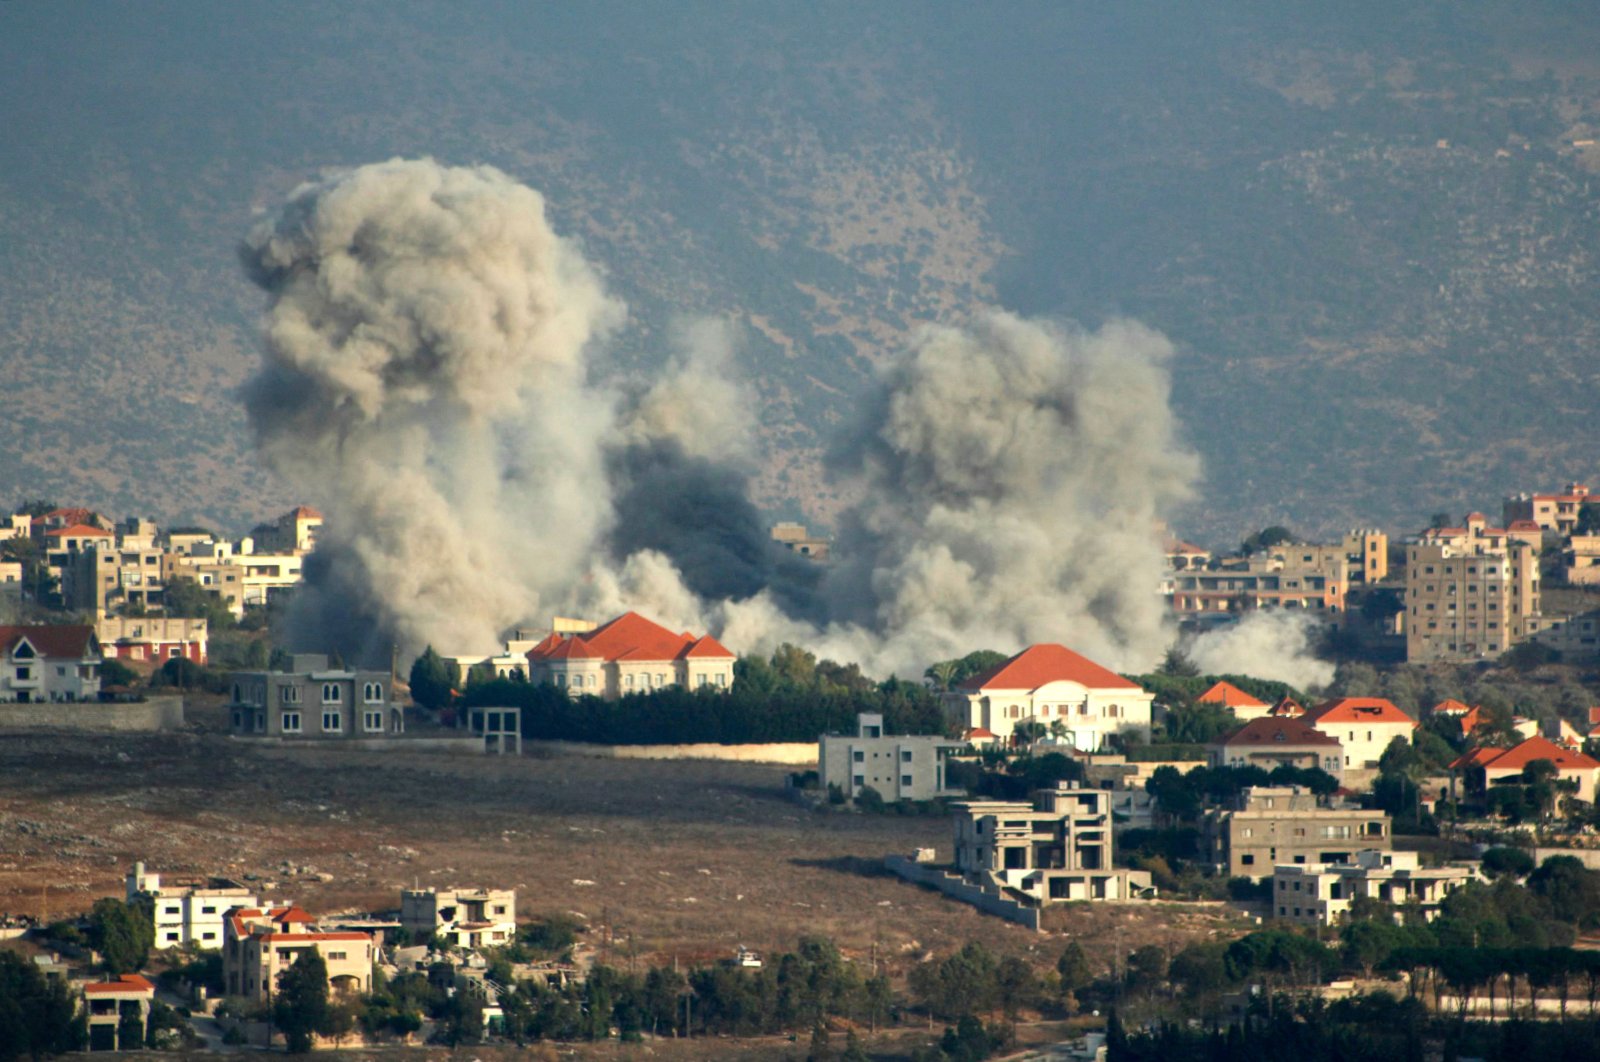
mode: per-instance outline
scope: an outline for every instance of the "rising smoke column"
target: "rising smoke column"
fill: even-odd
[[[245,389],[249,418],[268,466],[325,513],[324,534],[290,625],[302,645],[372,653],[368,640],[394,638],[409,652],[429,642],[445,651],[494,646],[502,628],[536,613],[544,596],[564,593],[610,523],[601,440],[612,430],[613,396],[587,382],[584,349],[623,315],[577,250],[550,229],[542,196],[490,167],[446,168],[430,160],[392,161],[337,173],[297,189],[279,216],[254,227],[240,249],[250,275],[269,295],[262,369]]]
[[[919,674],[928,663],[986,646],[1010,652],[1036,641],[1059,641],[1111,666],[1132,670],[1153,666],[1173,638],[1158,586],[1162,563],[1153,531],[1158,515],[1188,496],[1200,470],[1197,457],[1180,442],[1168,403],[1170,342],[1147,327],[1119,320],[1093,332],[994,312],[981,313],[962,327],[925,328],[885,374],[855,439],[844,447],[840,466],[860,478],[862,503],[845,518],[825,590],[834,622],[814,634],[821,653],[859,661],[875,673]],[[760,644],[810,634],[762,599],[725,608],[729,639]]]

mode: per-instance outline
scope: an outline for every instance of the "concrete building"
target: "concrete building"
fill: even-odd
[[[1342,921],[1356,897],[1365,897],[1394,906],[1397,922],[1408,911],[1430,922],[1439,916],[1443,900],[1456,889],[1481,877],[1476,868],[1465,866],[1421,867],[1416,853],[1369,849],[1357,851],[1350,862],[1342,864],[1313,863],[1275,866],[1273,875],[1272,912],[1277,919],[1309,925],[1329,926]]]
[[[138,1051],[144,1048],[155,995],[155,984],[139,974],[124,974],[112,981],[85,983],[82,987],[83,1008],[87,1019],[90,1051]],[[138,1021],[136,1036],[131,1027],[125,1042],[120,1037],[124,1015],[136,1016]]]
[[[326,965],[331,999],[337,1000],[371,992],[376,945],[372,934],[360,932],[321,932],[310,914],[293,906],[268,909],[237,908],[229,912],[224,922],[223,958],[225,994],[258,1002],[270,1002],[278,988],[280,976],[306,951],[316,949]]]
[[[1303,720],[1342,745],[1345,768],[1355,770],[1376,768],[1380,758],[1394,740],[1399,739],[1410,745],[1419,724],[1387,699],[1347,697],[1326,702],[1309,711]]]
[[[106,659],[118,659],[133,663],[153,663],[159,665],[169,659],[182,658],[203,666],[207,662],[208,621],[203,618],[152,616],[135,617],[107,616],[96,620],[95,630]]]
[[[1035,723],[1050,733],[1058,722],[1065,741],[1082,752],[1100,752],[1109,736],[1127,733],[1147,742],[1151,731],[1153,695],[1134,683],[1060,645],[1044,643],[1027,648],[996,667],[966,680],[941,696],[946,714],[962,730],[987,730],[1003,741],[1010,741],[1019,723]]]
[[[1190,566],[1170,573],[1169,605],[1178,613],[1201,615],[1248,611],[1265,608],[1290,608],[1324,614],[1334,623],[1345,610],[1350,587],[1380,582],[1388,573],[1388,538],[1382,531],[1364,529],[1351,531],[1336,545],[1285,543],[1243,559],[1227,561],[1219,566]]]
[[[634,612],[628,612],[584,633],[554,630],[527,653],[530,682],[547,682],[580,694],[614,699],[625,694],[650,691],[676,685],[691,689],[729,690],[732,686],[735,655],[709,635],[696,637],[688,633],[675,633]]]
[[[824,787],[835,786],[851,801],[871,787],[885,800],[929,800],[965,794],[963,790],[946,786],[947,756],[964,749],[965,743],[934,735],[887,735],[881,713],[860,713],[854,735],[823,735],[819,741],[819,773]]]
[[[1044,903],[1074,900],[1122,900],[1149,891],[1149,874],[1115,868],[1111,794],[1102,790],[1061,787],[1036,792],[1032,803],[1004,801],[965,801],[954,804],[955,866],[967,879],[981,885],[991,883]]]
[[[212,878],[162,881],[160,875],[147,872],[143,862],[135,862],[127,875],[125,883],[126,899],[129,903],[142,900],[150,903],[155,931],[155,947],[161,950],[189,946],[211,950],[223,947],[225,915],[235,907],[256,907],[258,899],[252,891],[228,879]]]
[[[109,536],[103,540],[88,543],[67,552],[60,565],[61,597],[66,607],[99,618],[130,607],[141,611],[161,609],[164,599],[165,580],[163,576],[162,551],[155,547],[126,546],[113,542]]]
[[[1555,651],[1563,661],[1580,661],[1591,659],[1600,653],[1600,610],[1593,610],[1549,622],[1544,628],[1531,636],[1529,640]]]
[[[428,889],[402,890],[400,926],[417,940],[439,935],[457,948],[471,949],[506,946],[516,938],[516,898],[514,890],[475,889]]]
[[[1466,528],[1431,529],[1407,549],[1405,638],[1408,663],[1461,662],[1491,659],[1541,630],[1538,530],[1532,529],[1533,544],[1528,543],[1529,532],[1486,527],[1482,514],[1469,514]]]
[[[241,671],[231,675],[230,723],[233,734],[335,740],[398,734],[404,731],[403,708],[391,701],[390,675],[386,672],[331,668],[327,656],[304,654],[294,656],[291,671]]]
[[[1600,535],[1574,535],[1569,538],[1563,557],[1565,581],[1570,585],[1579,586],[1600,585]]]
[[[1470,750],[1449,765],[1449,770],[1462,779],[1468,796],[1482,798],[1494,784],[1521,777],[1528,765],[1538,760],[1548,760],[1555,766],[1558,779],[1575,787],[1573,794],[1578,800],[1593,803],[1600,784],[1600,762],[1580,752],[1569,750],[1542,736],[1533,736],[1508,749],[1481,747]]]
[[[1257,767],[1269,771],[1280,766],[1322,769],[1337,779],[1343,779],[1344,752],[1338,740],[1320,731],[1302,718],[1286,718],[1265,716],[1219,736],[1206,748],[1212,767]]]
[[[824,562],[830,559],[831,549],[831,541],[826,538],[810,534],[805,525],[791,522],[782,522],[773,526],[769,532],[772,540],[785,546],[789,551],[812,560]]]
[[[323,523],[324,517],[317,509],[304,505],[300,505],[271,523],[261,525],[253,529],[251,536],[255,548],[267,553],[306,554],[314,550],[318,533]]]
[[[1340,864],[1352,862],[1355,852],[1365,849],[1389,850],[1392,846],[1390,817],[1386,813],[1355,808],[1324,806],[1313,793],[1298,786],[1284,787],[1256,787],[1244,790],[1234,808],[1210,810],[1202,820],[1202,831],[1210,862],[1226,875],[1260,880],[1273,874],[1276,865]]]
[[[1507,497],[1503,503],[1503,520],[1507,526],[1523,521],[1534,523],[1543,531],[1557,537],[1571,535],[1575,528],[1582,506],[1591,501],[1589,489],[1582,484],[1569,483],[1563,492],[1546,494],[1523,493]]]
[[[521,712],[518,708],[485,706],[469,708],[463,716],[464,723],[469,730],[483,738],[486,754],[520,755],[522,751]]]
[[[97,700],[100,690],[101,648],[92,627],[85,625],[36,625],[32,626],[0,626],[0,702],[33,703]]]

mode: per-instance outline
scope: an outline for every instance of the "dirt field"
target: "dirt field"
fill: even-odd
[[[403,885],[515,886],[522,916],[562,911],[582,914],[600,958],[616,965],[723,957],[741,943],[770,954],[791,948],[803,932],[831,936],[846,953],[902,973],[909,962],[972,940],[1052,966],[1063,934],[1034,934],[883,874],[882,855],[928,845],[949,854],[949,823],[939,819],[811,813],[782,796],[783,768],[739,764],[475,757],[265,746],[209,733],[107,736],[32,732],[0,734],[0,910],[54,917],[85,910],[100,896],[121,894],[123,873],[135,858],[162,874],[224,874],[319,913],[395,909]],[[1052,919],[1109,963],[1110,950],[1240,929],[1211,913],[1158,905],[1065,908]]]

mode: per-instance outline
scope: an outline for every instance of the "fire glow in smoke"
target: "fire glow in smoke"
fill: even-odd
[[[280,214],[251,231],[241,251],[251,276],[269,293],[263,367],[247,388],[247,408],[265,461],[327,518],[290,626],[306,644],[369,656],[396,640],[408,653],[430,643],[447,652],[492,651],[505,627],[561,612],[602,616],[633,607],[677,628],[711,628],[735,651],[763,651],[790,640],[879,674],[919,674],[928,663],[983,647],[1013,651],[1033,641],[1060,641],[1124,671],[1152,667],[1175,637],[1156,589],[1163,564],[1151,531],[1160,515],[1192,492],[1200,463],[1179,440],[1168,402],[1169,341],[1135,322],[1114,322],[1093,333],[986,310],[960,325],[924,329],[882,376],[833,472],[859,480],[861,503],[843,519],[834,567],[822,570],[775,547],[746,495],[752,401],[733,372],[733,338],[713,323],[683,328],[673,364],[643,391],[596,377],[591,353],[624,316],[575,246],[549,228],[541,196],[496,170],[397,160],[334,174],[296,190]],[[1217,647],[1212,664],[1306,682],[1284,669],[1303,657],[1245,660],[1256,641],[1235,637],[1239,652]]]

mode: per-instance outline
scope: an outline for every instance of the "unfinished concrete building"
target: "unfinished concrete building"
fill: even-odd
[[[955,866],[965,877],[978,883],[992,882],[1042,903],[1075,900],[1123,900],[1149,891],[1149,874],[1113,867],[1111,793],[1101,790],[1061,787],[1035,792],[1032,803],[1001,801],[966,801],[955,803]]]

